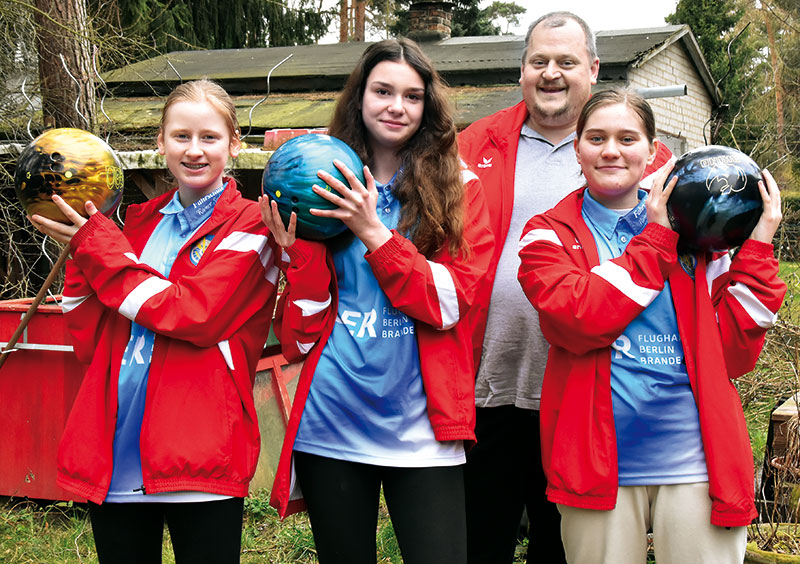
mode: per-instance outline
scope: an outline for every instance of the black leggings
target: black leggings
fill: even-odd
[[[463,466],[412,468],[385,467],[337,460],[294,451],[296,475],[307,505],[318,557],[321,564],[374,564],[376,560],[376,532],[380,491],[382,483],[387,506],[405,564],[466,564],[466,525],[464,499]]]
[[[89,502],[90,516],[99,562],[103,564],[161,564],[164,522],[168,525],[175,557],[176,564],[237,564],[240,560],[241,538],[243,510],[243,498],[231,498],[217,501],[186,503],[106,503],[99,505]]]
[[[545,490],[547,484],[541,461],[539,412],[508,405],[488,408],[477,408],[476,433],[478,442],[467,455],[465,473],[468,534],[468,564],[511,564],[514,559],[522,514],[525,506],[530,521],[527,563],[562,564],[566,561],[560,533],[561,518],[556,505],[546,499]]]

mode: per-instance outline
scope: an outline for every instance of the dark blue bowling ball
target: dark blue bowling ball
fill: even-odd
[[[667,183],[676,175],[678,180],[667,205],[670,222],[680,236],[679,247],[695,251],[722,251],[739,246],[748,238],[759,219],[762,212],[763,204],[757,183],[762,179],[760,168],[751,158],[738,150],[722,146],[711,145],[690,151],[681,156],[667,179]]]

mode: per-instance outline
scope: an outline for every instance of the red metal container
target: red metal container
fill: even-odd
[[[48,304],[40,305],[10,356],[0,370],[0,490],[0,495],[59,500],[84,500],[55,485],[57,448],[68,415],[82,379],[84,369],[75,356],[60,308],[50,300]],[[4,347],[33,299],[0,301],[0,346]]]

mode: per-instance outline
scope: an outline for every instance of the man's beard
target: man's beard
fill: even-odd
[[[557,120],[569,115],[572,109],[570,106],[569,102],[565,102],[565,104],[558,108],[554,109],[543,108],[543,107],[534,102],[533,107],[528,111],[538,120],[545,121]]]

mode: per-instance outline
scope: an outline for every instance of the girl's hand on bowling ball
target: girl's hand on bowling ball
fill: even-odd
[[[297,217],[296,213],[292,212],[290,217],[288,229],[284,226],[283,220],[280,215],[276,201],[270,201],[268,197],[263,195],[258,198],[262,219],[277,243],[283,248],[290,247],[296,240],[296,231]]]
[[[646,208],[648,223],[654,223],[672,229],[667,210],[667,203],[677,181],[677,176],[672,178],[669,183],[665,186],[664,185],[669,174],[674,167],[675,161],[673,157],[654,173],[653,183],[646,201]]]
[[[762,170],[763,181],[759,181],[758,185],[763,204],[763,210],[759,220],[752,232],[749,238],[766,243],[771,243],[782,218],[780,191],[774,179],[767,169]]]
[[[317,175],[333,190],[327,190],[317,185],[312,186],[315,193],[338,207],[330,210],[310,209],[311,214],[316,216],[338,218],[364,243],[370,253],[392,238],[391,231],[380,221],[376,210],[378,194],[374,178],[368,168],[364,167],[365,186],[361,183],[353,172],[341,161],[334,160],[334,164],[347,180],[349,187],[325,171],[320,170]]]
[[[75,234],[88,220],[83,217],[70,206],[59,195],[53,195],[52,200],[70,223],[62,223],[37,214],[27,217],[37,230],[51,237],[62,244],[69,244],[72,238]],[[98,211],[93,202],[87,201],[84,206],[87,213],[90,217]]]

